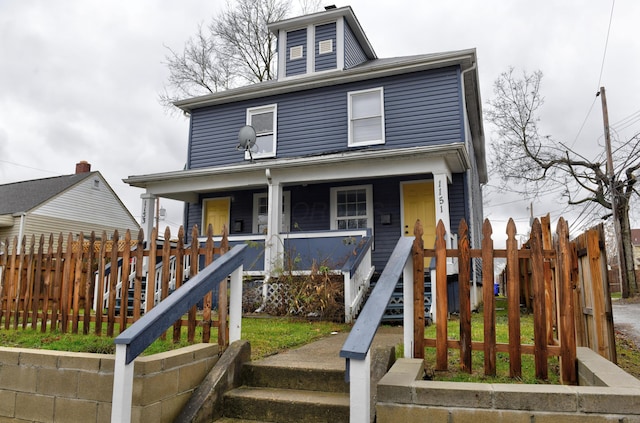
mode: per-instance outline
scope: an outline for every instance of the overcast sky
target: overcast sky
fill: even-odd
[[[157,100],[166,80],[165,45],[179,51],[200,22],[206,22],[224,6],[224,1],[187,0],[181,1],[153,0],[0,0],[0,184],[73,173],[77,161],[86,160],[101,172],[135,217],[140,217],[142,191],[122,183],[127,176],[183,169],[186,158],[188,123],[183,116],[167,113]],[[640,1],[628,0],[540,0],[535,2],[520,0],[379,1],[355,0],[346,3],[331,1],[321,4],[351,5],[379,58],[476,48],[483,103],[492,98],[492,82],[510,66],[530,72],[539,69],[544,73],[543,94],[546,100],[542,116],[541,131],[587,152],[590,158],[603,148],[603,128],[600,101],[594,97],[600,86],[606,86],[610,121],[621,138],[640,131],[640,38],[637,27],[640,16]],[[508,216],[517,220],[518,232],[527,232],[530,200],[491,195],[486,197],[485,214],[494,224],[494,234],[504,232]],[[570,222],[578,217],[566,211],[556,197],[550,195],[533,205],[536,217],[550,212],[554,221],[562,213]],[[166,200],[167,224],[176,227],[182,222],[182,206]],[[487,145],[494,136],[486,125]]]

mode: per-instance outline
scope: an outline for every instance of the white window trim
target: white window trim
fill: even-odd
[[[291,191],[283,191],[283,207],[286,218],[287,219],[283,219],[282,225],[283,227],[280,232],[290,232],[291,224],[290,225],[291,219]],[[255,234],[259,233],[258,225],[259,226],[258,220],[259,204],[259,198],[268,198],[268,193],[264,192],[265,193],[254,193],[253,196],[252,228],[252,233]]]
[[[337,230],[337,193],[340,191],[361,189],[365,189],[366,195],[366,200],[367,212],[366,216],[367,222],[367,228],[369,228],[373,231],[374,225],[373,196],[372,185],[367,185],[346,186],[332,187],[330,190],[330,230]]]
[[[252,158],[268,158],[276,156],[277,138],[277,104],[272,104],[256,107],[246,109],[246,124],[251,126],[251,119],[254,114],[258,114],[273,111],[273,135],[272,152],[259,154],[261,153],[253,152],[250,156],[249,152],[245,152],[245,160],[249,160]]]
[[[384,91],[382,86],[378,88],[348,92],[348,147],[358,147],[363,146],[385,144],[385,132],[384,99]],[[357,142],[353,141],[352,112],[352,97],[355,95],[378,91],[380,95],[380,104],[381,108],[380,112],[381,126],[381,139],[362,142]]]

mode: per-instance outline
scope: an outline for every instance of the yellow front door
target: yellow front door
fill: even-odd
[[[230,198],[226,197],[225,198],[221,198],[205,200],[204,220],[203,231],[202,229],[203,234],[207,234],[207,228],[210,223],[213,227],[213,235],[222,235],[223,224],[229,227],[230,215]]]
[[[403,220],[403,236],[413,236],[414,226],[417,219],[420,219],[423,227],[423,238],[425,248],[433,248],[435,241],[436,224],[435,219],[435,202],[433,181],[426,182],[406,183],[402,185],[403,207],[404,211]]]

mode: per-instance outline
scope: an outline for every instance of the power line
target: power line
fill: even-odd
[[[597,85],[596,90],[599,95],[599,89],[600,89],[605,62],[608,45],[609,37],[612,24],[612,21],[615,4],[615,0],[612,0],[612,4],[611,9],[608,26],[607,32],[605,40],[605,45],[601,62],[601,66]],[[594,97],[593,101],[587,112],[587,113],[571,145],[572,149],[584,128],[588,119],[589,118],[598,97]]]
[[[50,173],[56,175],[63,175],[59,172],[57,172],[39,168],[29,166],[5,160],[0,159],[0,162],[6,163],[12,165],[28,169],[40,171]]]

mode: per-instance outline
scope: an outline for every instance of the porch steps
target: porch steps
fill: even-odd
[[[224,412],[226,417],[217,421],[230,423],[253,422],[318,422],[349,422],[349,402],[348,385],[344,379],[344,360],[341,368],[328,364],[323,366],[291,360],[284,362],[268,359],[244,364],[242,370],[243,386],[225,393]]]
[[[404,286],[402,278],[397,284],[383,316],[382,321],[387,323],[400,322],[403,320],[403,313],[404,309],[403,300],[403,292]],[[425,299],[424,303],[425,307],[425,312],[428,313],[430,309],[431,301],[431,272],[425,272],[424,279],[424,293]],[[372,281],[371,285],[365,299],[368,299],[369,294],[374,288],[376,281]]]

